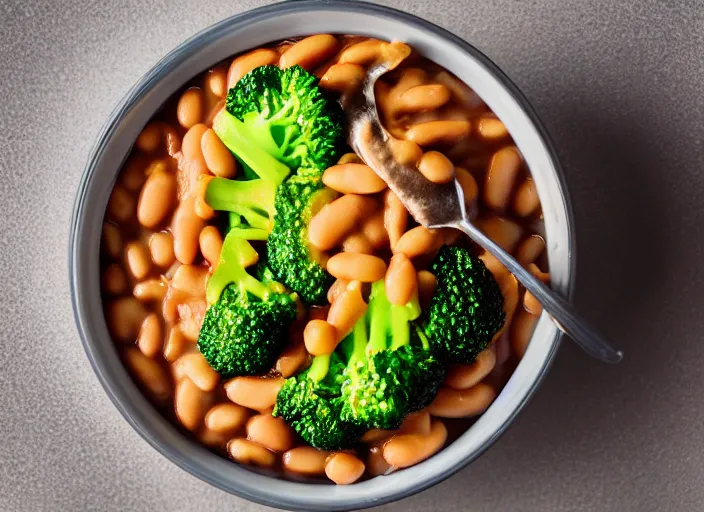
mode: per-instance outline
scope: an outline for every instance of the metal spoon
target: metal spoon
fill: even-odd
[[[341,102],[346,111],[350,146],[389,186],[416,221],[427,228],[453,228],[461,230],[476,243],[498,259],[541,304],[558,327],[589,354],[603,362],[616,363],[621,361],[623,353],[612,348],[605,338],[575,311],[569,303],[547,287],[525,269],[510,255],[473,225],[466,211],[462,188],[456,180],[445,184],[435,184],[426,179],[414,166],[400,163],[394,155],[392,145],[399,143],[383,128],[377,112],[374,87],[378,78],[394,68],[410,54],[410,47],[401,43],[392,43],[386,46],[383,62],[370,68],[361,85],[343,94]]]

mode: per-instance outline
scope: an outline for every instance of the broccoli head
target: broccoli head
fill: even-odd
[[[340,389],[344,363],[337,353],[316,356],[308,370],[296,376],[288,378],[278,393],[273,415],[283,417],[306,443],[316,448],[324,450],[337,450],[351,448],[357,444],[364,430],[354,424],[341,419],[342,402]]]
[[[391,305],[387,298],[383,280],[372,284],[369,306],[366,316],[357,323],[352,334],[352,354],[345,370],[342,388],[343,407],[342,419],[367,428],[396,429],[407,414],[421,409],[431,402],[444,377],[444,367],[433,355],[425,338],[414,334],[417,330],[412,323],[421,313],[416,297],[406,306]]]
[[[287,342],[289,328],[296,317],[297,295],[287,293],[283,286],[274,282],[262,282],[248,273],[245,267],[257,261],[257,253],[249,242],[232,230],[225,237],[218,267],[208,280],[206,294],[209,306],[206,312],[197,343],[199,349],[213,369],[225,377],[260,374],[269,370]]]
[[[472,363],[479,353],[489,345],[495,333],[499,331],[505,320],[505,314],[503,308],[503,297],[500,287],[481,259],[474,257],[465,248],[450,246],[443,246],[431,264],[430,271],[437,277],[437,287],[436,292],[423,316],[419,321],[422,327],[422,333],[427,339],[434,353],[447,362],[458,363]]]
[[[312,217],[325,205],[336,198],[337,194],[323,185],[320,179],[292,176],[279,186],[276,192],[274,226],[267,240],[267,253],[268,265],[275,279],[297,293],[306,305],[320,305],[326,303],[327,291],[334,279],[320,264],[320,254],[308,243],[308,226]]]
[[[273,65],[257,67],[241,78],[234,87],[229,90],[226,101],[226,110],[242,122],[241,130],[248,140],[293,170],[322,173],[325,169],[337,161],[344,141],[343,126],[343,113],[337,102],[327,97],[318,86],[318,78],[297,65],[283,70]]]

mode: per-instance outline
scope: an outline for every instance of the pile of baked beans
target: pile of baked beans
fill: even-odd
[[[203,192],[210,176],[237,177],[239,164],[211,129],[212,119],[223,106],[227,90],[253,68],[273,63],[285,68],[297,63],[318,76],[322,87],[340,94],[360,82],[386,42],[360,37],[321,34],[248,52],[202,73],[166,104],[138,137],[114,187],[105,215],[101,253],[102,289],[107,325],[125,365],[146,396],[172,421],[199,442],[243,464],[282,471],[289,476],[325,477],[340,485],[396,471],[427,459],[449,442],[447,423],[461,417],[463,430],[491,404],[524,353],[541,312],[541,307],[491,255],[479,253],[498,281],[504,294],[505,324],[492,343],[472,364],[451,366],[434,402],[425,410],[409,415],[397,431],[370,430],[362,439],[361,449],[328,454],[304,444],[283,420],[270,414],[284,379],[304,370],[312,355],[329,353],[366,310],[365,291],[369,283],[385,278],[390,301],[404,305],[416,291],[425,305],[434,292],[435,278],[426,268],[442,244],[467,244],[455,231],[427,229],[415,223],[399,200],[358,156],[349,152],[324,173],[323,182],[341,195],[314,215],[309,227],[309,241],[336,280],[328,294],[329,306],[302,311],[291,332],[290,342],[268,375],[222,380],[197,350],[196,343],[206,307],[206,279],[217,264],[222,244],[220,220],[205,203]],[[405,153],[399,158],[414,162],[428,179],[441,183],[456,178],[464,190],[466,203],[480,228],[543,281],[548,283],[540,206],[535,185],[505,127],[470,88],[444,69],[414,52],[403,64],[377,82],[377,102],[383,123]]]

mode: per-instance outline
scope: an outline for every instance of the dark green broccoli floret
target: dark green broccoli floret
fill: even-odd
[[[373,284],[368,311],[365,318],[359,321],[352,334],[353,344],[352,355],[346,368],[342,391],[343,400],[342,419],[368,428],[396,429],[408,413],[422,409],[429,404],[444,377],[444,366],[435,358],[423,336],[416,335],[416,328],[412,323],[421,314],[417,298],[405,306],[392,305],[387,299],[383,280]],[[369,332],[367,337],[367,323]]]
[[[239,236],[234,230],[230,230],[224,240],[218,267],[207,282],[206,297],[210,305],[205,315],[198,339],[198,348],[213,369],[226,377],[264,373],[270,369],[288,340],[288,331],[296,316],[297,304],[296,295],[287,293],[282,285],[275,283],[263,283],[246,272],[246,266],[256,261],[257,255],[250,243]]]
[[[419,321],[433,351],[444,361],[456,363],[472,363],[479,353],[489,345],[494,335],[503,325],[505,318],[501,289],[491,273],[480,259],[472,256],[466,249],[452,246],[443,246],[431,265],[430,270],[437,278],[437,289],[429,307]]]
[[[297,176],[292,176],[277,188],[275,204],[276,212],[274,226],[267,240],[267,253],[268,265],[276,279],[298,294],[306,305],[320,305],[326,303],[327,292],[334,279],[319,263],[319,253],[308,243],[308,226],[312,217],[326,204],[336,198],[337,194],[323,185],[322,180]]]
[[[337,161],[343,142],[342,111],[338,103],[327,97],[318,86],[318,79],[298,65],[284,70],[272,65],[257,67],[240,79],[234,87],[229,90],[226,102],[226,110],[241,121],[238,130],[250,143],[260,148],[293,170],[312,171],[320,173]],[[241,155],[231,147],[236,154]]]
[[[316,356],[308,370],[296,376],[288,378],[278,394],[273,415],[282,417],[309,445],[324,450],[336,450],[350,448],[357,444],[364,431],[356,425],[342,420],[341,415],[342,402],[340,388],[344,364],[337,353],[329,355]]]

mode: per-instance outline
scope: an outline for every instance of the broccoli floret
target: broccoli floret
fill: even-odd
[[[337,450],[351,448],[357,444],[364,431],[356,425],[342,420],[341,415],[342,402],[340,389],[344,363],[337,353],[329,355],[316,356],[308,370],[296,376],[287,379],[278,394],[273,415],[282,417],[309,445],[324,450]]]
[[[213,369],[225,377],[261,374],[270,369],[288,340],[288,331],[296,316],[297,304],[297,295],[287,293],[282,285],[273,282],[265,284],[249,274],[245,268],[257,260],[256,252],[249,242],[238,235],[236,228],[228,233],[224,240],[218,267],[207,282],[206,297],[210,305],[206,312],[197,343],[199,349]]]
[[[481,259],[472,256],[466,249],[452,246],[443,246],[431,264],[430,271],[437,277],[437,290],[422,318],[419,321],[434,353],[447,362],[458,363],[472,363],[479,353],[489,345],[494,335],[503,325],[505,318],[503,307],[503,297],[500,287]]]
[[[292,169],[320,173],[337,161],[343,144],[343,113],[338,103],[327,97],[318,86],[318,78],[299,66],[293,66],[284,70],[272,65],[257,67],[240,79],[234,87],[229,90],[226,101],[226,110],[243,123],[237,127],[249,141]],[[246,161],[256,172],[256,167]],[[228,145],[239,157],[238,152]]]
[[[425,338],[417,333],[416,327],[411,323],[421,315],[417,297],[405,306],[392,305],[387,299],[383,280],[373,284],[368,311],[365,317],[359,321],[352,334],[352,354],[344,373],[342,419],[368,428],[396,429],[407,414],[421,409],[429,404],[444,377],[444,367],[433,355]],[[369,336],[367,336],[365,327],[368,323]]]
[[[308,226],[312,217],[325,205],[337,197],[336,193],[323,185],[322,180],[297,176],[290,176],[277,190],[275,205],[276,212],[274,226],[267,240],[267,253],[268,265],[276,279],[298,294],[306,305],[321,305],[326,303],[327,292],[334,279],[320,264],[320,254],[308,243]]]

